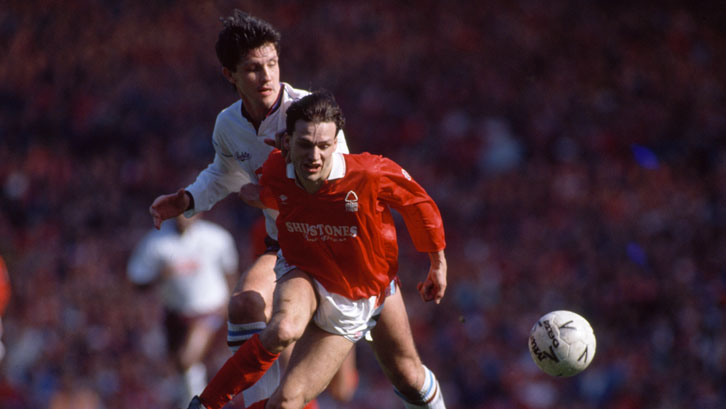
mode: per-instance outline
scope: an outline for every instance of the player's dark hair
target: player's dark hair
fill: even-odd
[[[345,126],[345,120],[342,111],[331,92],[324,90],[318,90],[292,103],[286,111],[287,116],[286,121],[286,132],[291,136],[295,127],[295,123],[299,120],[316,123],[327,122],[333,122],[336,126],[336,134]]]
[[[273,44],[279,55],[280,40],[281,35],[272,25],[265,21],[240,10],[235,8],[232,16],[219,18],[225,27],[220,31],[215,47],[216,54],[222,66],[234,72],[240,61],[246,56],[249,51],[269,43]]]

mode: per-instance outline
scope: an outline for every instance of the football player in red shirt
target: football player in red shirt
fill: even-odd
[[[437,206],[427,193],[396,163],[380,156],[368,154],[349,155],[335,152],[337,134],[344,124],[343,114],[331,94],[318,91],[293,103],[287,111],[286,138],[289,153],[286,158],[280,151],[274,151],[263,166],[260,181],[260,201],[265,207],[277,209],[278,238],[281,249],[275,269],[277,277],[272,317],[267,327],[244,344],[224,365],[199,397],[192,401],[190,408],[220,408],[232,397],[261,377],[288,344],[296,343],[288,368],[278,388],[269,399],[257,402],[249,408],[301,407],[322,392],[356,342],[375,326],[375,318],[381,311],[383,302],[396,282],[398,249],[391,207],[401,213],[417,250],[428,253],[431,264],[427,276],[417,287],[424,301],[440,302],[446,287],[446,267],[443,223]],[[445,407],[438,383],[430,371],[426,370],[425,393],[420,402],[404,402],[406,407]],[[401,331],[410,331],[407,325]]]

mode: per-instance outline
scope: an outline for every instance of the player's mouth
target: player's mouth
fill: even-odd
[[[302,169],[303,167],[303,170],[310,174],[313,174],[319,172],[323,165],[319,164],[303,164]]]
[[[274,91],[274,89],[273,88],[265,87],[263,88],[259,88],[258,91],[261,94],[267,96],[267,95],[271,95]]]

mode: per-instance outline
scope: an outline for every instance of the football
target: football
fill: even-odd
[[[565,310],[559,310],[545,314],[532,327],[529,338],[529,350],[533,360],[539,368],[549,375],[560,377],[567,377],[575,375],[584,370],[593,360],[596,350],[596,340],[593,329],[587,320],[581,316],[573,312]]]

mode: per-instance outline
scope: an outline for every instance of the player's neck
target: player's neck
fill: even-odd
[[[326,178],[321,180],[315,181],[309,181],[299,177],[296,172],[296,181],[299,186],[309,194],[313,194],[317,192],[321,188],[325,182]]]
[[[248,102],[247,103],[243,98],[242,103],[242,113],[245,118],[251,123],[252,123],[255,129],[259,129],[259,127],[262,122],[267,116],[269,112],[271,107],[266,107],[262,105],[257,106]]]
[[[279,107],[282,95],[282,87],[275,101],[270,105],[259,101],[256,103],[247,99],[241,93],[240,95],[242,102],[241,113],[258,131],[262,122]]]

